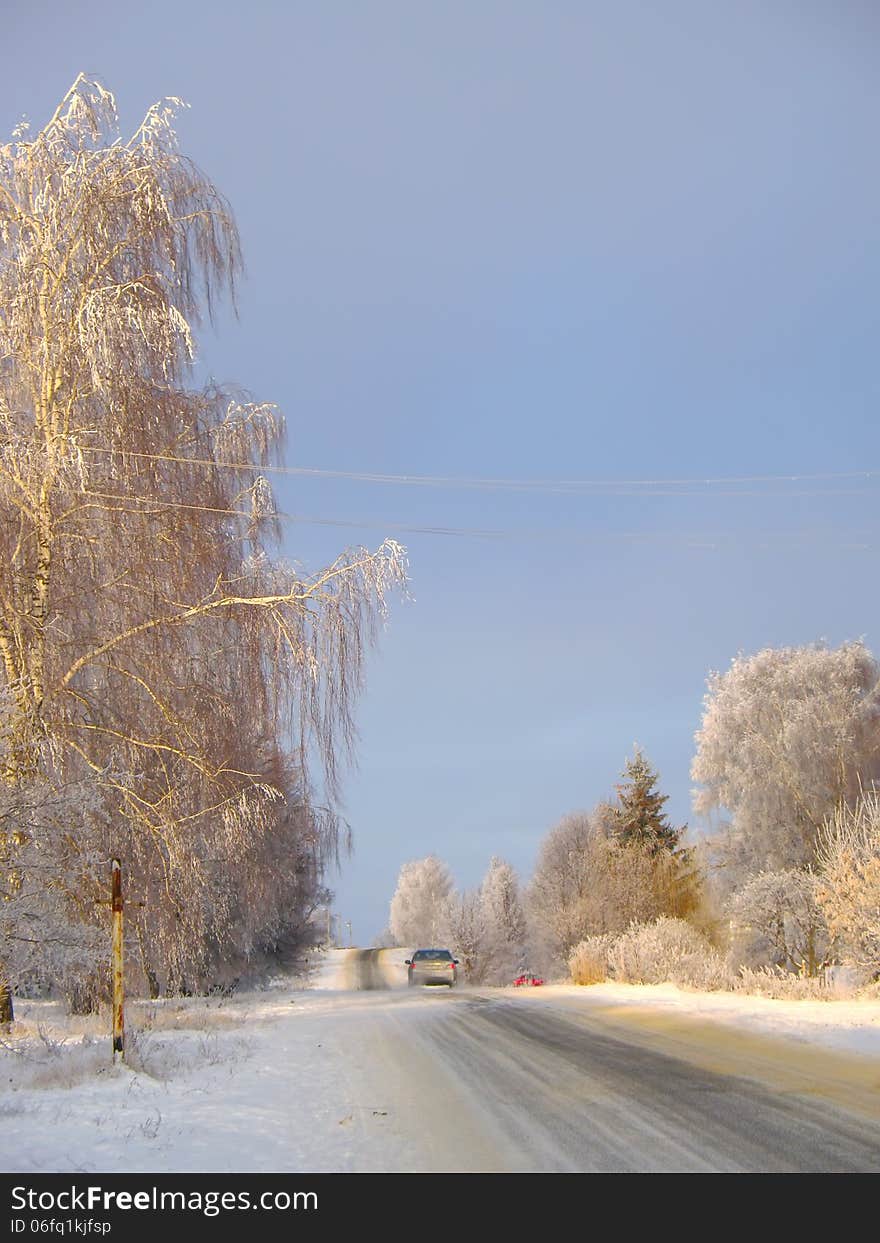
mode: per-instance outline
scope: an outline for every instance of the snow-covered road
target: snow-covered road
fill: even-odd
[[[103,1043],[32,1064],[18,1058],[0,1106],[8,1124],[0,1130],[0,1156],[4,1170],[305,1171],[877,1170],[880,1166],[880,1059],[647,1006],[616,1005],[594,990],[532,990],[406,989],[401,956],[338,952],[307,989],[283,987],[213,1005],[206,1033],[203,1002],[166,1003],[138,1068],[107,1068]],[[32,1021],[46,1023],[50,1015],[33,1002]]]
[[[447,990],[418,989],[414,996],[386,995],[361,1022],[357,1047],[347,1054],[359,1063],[358,1080],[376,1093],[393,1087],[393,1113],[404,1132],[414,1137],[408,1163],[394,1168],[457,1170],[650,1171],[877,1170],[880,1166],[880,1062],[814,1046],[705,1023],[687,1016],[658,1023],[656,1010],[616,1014],[605,1005],[591,1005],[585,989],[578,998],[553,991]],[[362,969],[375,970],[365,955]]]
[[[518,1170],[694,1171],[707,1170],[877,1170],[880,1166],[880,1116],[877,1086],[880,1068],[873,1068],[873,1103],[860,1098],[871,1085],[868,1072],[849,1081],[833,1054],[808,1055],[800,1071],[796,1061],[805,1051],[777,1050],[775,1065],[764,1041],[742,1036],[724,1062],[691,1033],[691,1047],[670,1048],[669,1040],[645,1041],[640,1033],[612,1027],[599,1015],[561,1011],[553,1006],[462,995],[431,1023],[418,1028],[421,1058],[443,1066],[444,1077],[435,1072],[425,1099],[425,1114],[432,1117],[445,1097],[441,1079],[453,1080],[469,1105],[459,1116],[464,1131],[471,1116],[487,1131],[491,1121],[496,1157],[503,1168]],[[467,1158],[446,1154],[453,1169]],[[814,1062],[825,1063],[821,1077],[813,1075]]]

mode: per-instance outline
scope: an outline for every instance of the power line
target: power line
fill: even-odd
[[[207,506],[199,504],[168,500],[158,497],[145,497],[128,494],[108,493],[87,489],[84,494],[98,499],[118,501],[129,501],[161,508],[172,508],[211,513],[220,515],[239,516],[253,520],[254,514],[247,510]],[[133,510],[130,512],[147,512],[142,510]],[[279,516],[274,514],[267,516]]]
[[[780,484],[856,481],[880,479],[880,471],[828,472],[818,473],[641,479],[526,480],[509,478],[481,478],[380,473],[279,465],[260,465],[253,462],[226,462],[208,458],[194,458],[167,453],[152,453],[99,446],[78,446],[84,452],[114,454],[123,457],[209,468],[382,484],[477,490],[501,490],[568,494],[591,493],[597,495],[672,495],[676,496],[705,495],[702,491],[647,492],[648,488],[715,488],[723,485]],[[860,495],[872,490],[843,489],[836,491],[825,489],[793,492],[788,488],[779,494],[785,496]],[[743,490],[738,487],[734,492],[714,492],[713,495],[775,495],[765,489]]]
[[[732,532],[618,531],[588,531],[570,528],[519,529],[513,528],[486,528],[412,524],[376,519],[338,519],[279,511],[265,514],[265,519],[300,524],[352,529],[374,529],[404,534],[422,534],[463,538],[480,538],[490,540],[574,539],[590,542],[651,542],[678,541],[694,547],[712,547],[717,543],[742,541],[742,536]],[[159,510],[171,508],[253,520],[256,515],[245,509],[215,507],[151,497],[88,490],[86,495],[113,502],[129,502],[136,506],[126,512],[149,514],[150,510],[140,507],[147,506]],[[753,541],[785,541],[798,540],[814,543],[828,537],[814,531],[773,532],[760,531],[747,533]],[[866,547],[870,545],[850,538],[849,547]],[[845,538],[841,533],[832,533],[838,542]]]

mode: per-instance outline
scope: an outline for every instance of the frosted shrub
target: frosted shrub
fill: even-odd
[[[880,792],[872,790],[861,798],[854,808],[839,807],[820,832],[818,859],[820,874],[818,897],[844,964],[861,970],[868,978],[880,978]]]
[[[667,982],[703,989],[723,988],[726,981],[726,969],[722,958],[696,929],[685,921],[664,916],[649,924],[634,924],[616,939],[609,952],[608,963],[613,978],[623,982],[653,984]]]
[[[568,964],[572,982],[581,985],[587,985],[602,982],[607,979],[609,954],[616,938],[607,934],[588,937],[572,948],[568,958]]]
[[[771,998],[793,1000],[831,1000],[842,995],[840,990],[824,986],[821,978],[814,976],[800,976],[775,965],[754,969],[747,967],[741,967],[733,983],[734,991]]]
[[[763,871],[752,877],[731,899],[728,905],[732,937],[732,955],[738,964],[754,968],[778,966],[801,975],[817,976],[827,964],[830,948],[830,940],[826,918],[818,899],[819,884],[815,875],[806,870],[789,869],[776,872]]]

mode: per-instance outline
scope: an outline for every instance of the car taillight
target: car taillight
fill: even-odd
[[[451,962],[451,963],[448,964],[450,968],[454,970],[455,968],[455,964]]]

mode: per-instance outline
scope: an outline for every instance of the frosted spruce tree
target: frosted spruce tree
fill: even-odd
[[[623,846],[644,846],[654,853],[662,851],[674,852],[679,849],[684,828],[676,829],[671,826],[663,809],[669,798],[657,789],[659,774],[651,765],[639,747],[635,747],[634,756],[626,761],[622,782],[617,785],[618,803],[611,806],[611,830],[615,839]]]

